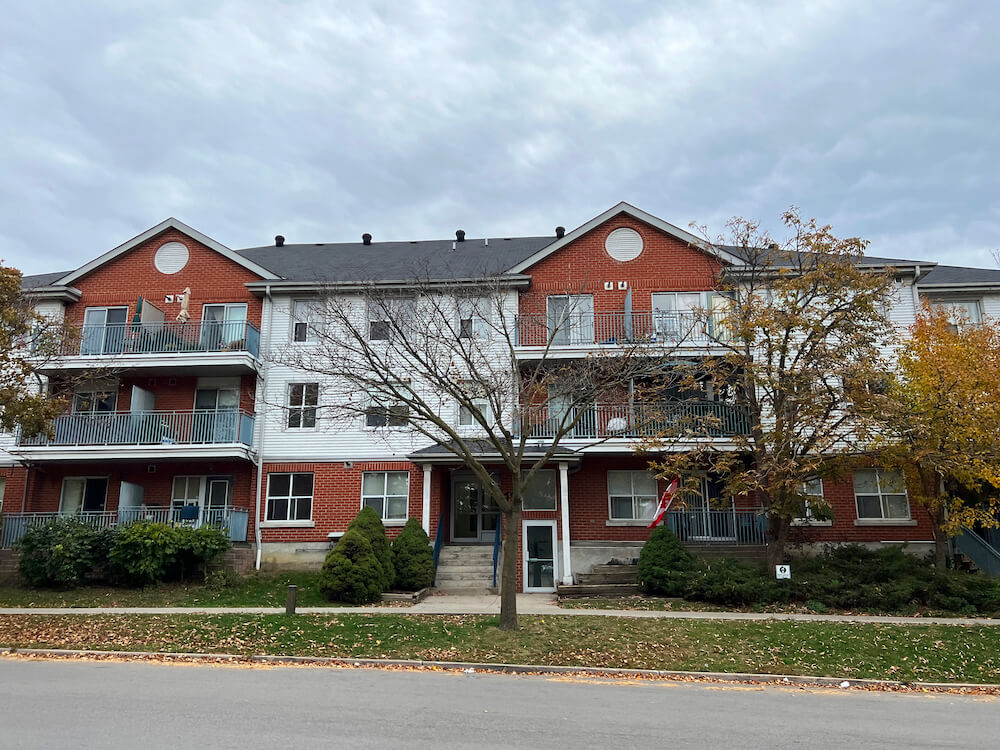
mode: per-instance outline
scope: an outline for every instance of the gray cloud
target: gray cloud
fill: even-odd
[[[682,227],[691,220],[717,231],[731,214],[757,217],[773,228],[782,209],[793,203],[845,234],[867,237],[878,254],[993,266],[990,250],[1000,246],[997,63],[990,31],[1000,25],[1000,11],[979,2],[619,2],[615,3],[323,2],[65,2],[17,0],[5,5],[0,32],[0,257],[30,273],[74,267],[172,214],[232,247],[264,244],[279,231],[292,241],[351,241],[367,230],[380,239],[445,237],[460,225],[475,235],[547,234],[557,224],[574,227],[623,198]]]

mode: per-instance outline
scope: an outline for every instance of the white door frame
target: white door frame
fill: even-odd
[[[530,593],[550,593],[555,592],[559,579],[559,543],[556,520],[522,520],[522,553],[523,587],[524,591]],[[527,532],[528,526],[539,526],[551,528],[552,546],[553,582],[552,587],[530,587],[528,573],[528,553]]]

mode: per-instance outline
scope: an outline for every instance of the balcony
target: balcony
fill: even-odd
[[[522,417],[526,418],[530,438],[553,439],[562,421],[570,421],[572,417],[580,417],[567,438],[595,441],[615,439],[634,440],[661,435],[679,434],[689,431],[696,437],[723,438],[749,434],[749,417],[745,409],[728,403],[709,401],[689,401],[667,402],[645,404],[599,404],[578,408],[571,417],[563,419],[565,412],[552,405],[542,405],[522,410]]]
[[[255,369],[260,347],[260,333],[257,327],[247,321],[204,321],[192,320],[185,323],[117,323],[82,325],[78,335],[63,342],[59,357],[43,364],[43,370],[81,370],[113,367],[150,372],[166,369],[183,369],[198,365],[200,374],[225,374],[241,370]]]
[[[84,512],[71,514],[53,513],[16,513],[4,514],[0,519],[2,526],[0,530],[0,548],[11,548],[32,527],[41,526],[59,518],[73,518],[96,528],[114,528],[139,521],[148,521],[173,525],[186,525],[197,527],[207,525],[219,527],[225,531],[232,542],[245,542],[247,538],[249,511],[244,508],[227,507],[221,508],[205,508],[190,506],[183,508],[159,506],[142,506],[130,508],[123,508],[116,511]]]
[[[206,410],[150,411],[68,414],[53,419],[49,433],[30,436],[17,434],[15,453],[34,459],[70,459],[90,456],[104,458],[204,457],[222,458],[229,457],[248,458],[253,443],[254,415],[238,410],[217,411]]]
[[[557,317],[544,314],[523,314],[516,318],[517,347],[558,349],[569,348],[587,348],[636,344],[654,344],[698,348],[717,346],[728,339],[722,313],[678,313],[658,311],[633,312],[611,311],[612,312],[572,313]]]

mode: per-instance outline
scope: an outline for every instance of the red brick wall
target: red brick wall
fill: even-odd
[[[21,512],[25,497],[25,487],[27,476],[27,469],[19,466],[0,468],[0,476],[5,477],[5,484],[2,508],[3,512],[8,513]]]
[[[526,271],[532,278],[531,288],[522,294],[519,303],[521,313],[545,313],[547,295],[574,293],[593,293],[595,312],[623,310],[627,290],[618,290],[617,281],[627,281],[633,295],[633,309],[638,312],[651,310],[651,293],[657,291],[702,291],[712,289],[721,263],[713,257],[626,215],[618,215],[536,264]],[[614,230],[623,227],[634,229],[643,237],[644,249],[637,259],[626,262],[617,261],[609,256],[604,247],[606,237]],[[614,291],[604,291],[604,281],[615,282]]]
[[[189,411],[193,409],[198,380],[197,376],[163,374],[154,376],[124,374],[119,381],[116,410],[120,412],[129,412],[133,385],[155,393],[155,409],[162,411]],[[256,374],[245,374],[240,379],[239,408],[253,414],[255,407]],[[73,407],[70,400],[67,411]]]
[[[267,476],[271,473],[298,472],[312,472],[314,476],[312,519],[315,527],[262,528],[262,542],[316,542],[327,541],[329,532],[344,532],[348,525],[361,509],[362,474],[367,471],[410,471],[408,517],[420,520],[422,515],[423,469],[409,462],[355,462],[351,468],[345,468],[344,462],[304,463],[265,463],[262,490],[262,514],[266,519]],[[432,477],[431,509],[431,539],[436,532],[438,514],[434,510],[440,506],[440,491],[442,484]],[[391,537],[397,536],[400,526],[389,526],[386,533]]]
[[[173,321],[180,310],[176,297],[186,286],[191,288],[191,302],[189,310],[192,319],[201,320],[201,306],[206,303],[245,302],[248,306],[248,320],[260,328],[262,302],[247,291],[244,284],[260,277],[184,234],[172,229],[160,234],[83,277],[72,284],[83,292],[80,301],[67,305],[67,319],[82,325],[85,308],[89,306],[129,305],[129,320],[134,315],[136,302],[139,295],[163,311],[168,322]],[[154,267],[154,254],[162,244],[172,241],[181,242],[188,248],[190,256],[186,266],[176,274],[165,275]],[[175,295],[175,303],[164,303],[164,296]]]

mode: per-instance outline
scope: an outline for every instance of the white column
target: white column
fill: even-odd
[[[422,526],[425,532],[430,536],[430,513],[432,464],[424,464],[423,468],[422,520]]]
[[[568,463],[562,462],[558,464],[560,481],[559,486],[562,531],[561,535],[562,543],[562,583],[569,586],[573,581],[570,552],[569,498],[568,481]]]

